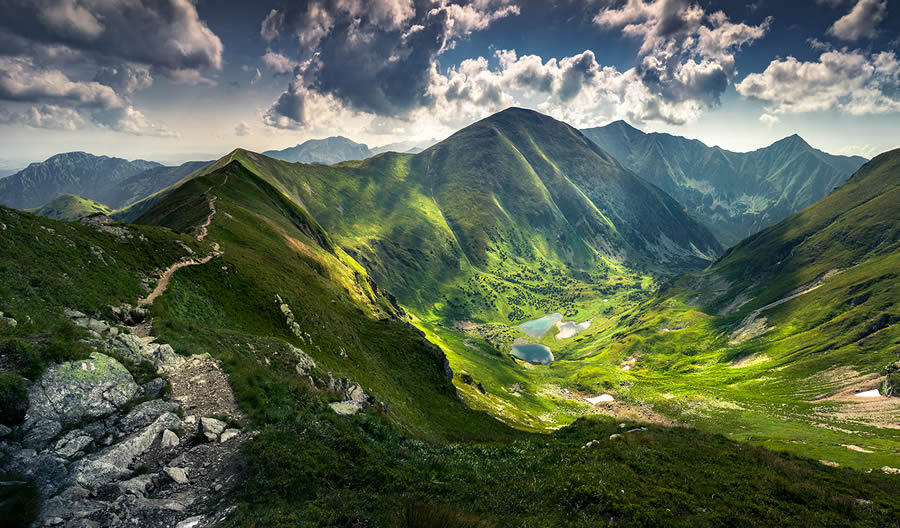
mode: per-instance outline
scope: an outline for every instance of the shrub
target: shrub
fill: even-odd
[[[27,389],[26,380],[17,374],[3,371],[0,375],[0,421],[3,425],[12,426],[18,425],[24,418],[28,407],[27,396]]]
[[[41,356],[29,343],[17,338],[11,337],[0,340],[0,356],[8,358],[20,373],[26,377],[33,380],[38,378],[43,371],[46,365]]]
[[[445,505],[437,505],[416,500],[408,500],[404,502],[397,527],[402,528],[480,528],[489,526],[488,523],[473,516],[465,514]]]
[[[3,521],[3,526],[10,528],[29,527],[36,518],[39,512],[41,499],[38,489],[32,484],[20,479],[16,475],[0,474],[0,517]]]

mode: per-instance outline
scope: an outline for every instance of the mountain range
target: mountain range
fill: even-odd
[[[59,197],[67,194],[76,195],[100,203],[113,209],[121,208],[171,185],[207,163],[203,162],[189,162],[176,167],[167,167],[155,162],[98,156],[82,152],[71,152],[55,155],[41,163],[33,163],[26,168],[0,181],[0,204],[21,209],[38,208]]]
[[[438,141],[434,140],[410,141],[388,144],[380,147],[370,148],[364,144],[357,143],[340,135],[322,139],[311,139],[295,146],[280,150],[270,150],[262,153],[267,156],[290,162],[332,164],[352,160],[362,160],[383,152],[417,153]]]
[[[796,134],[768,146],[748,153],[731,152],[717,147],[709,147],[699,141],[661,133],[644,133],[620,120],[604,127],[581,130],[586,136],[626,166],[676,199],[711,230],[723,245],[729,246],[817,201],[849,178],[866,160],[858,156],[836,156],[815,149]]]
[[[900,149],[877,156],[817,202],[726,248],[695,215],[570,125],[530,110],[511,108],[479,121],[417,154],[387,152],[331,165],[287,162],[239,148],[215,162],[139,177],[121,201],[149,192],[146,181],[174,182],[112,213],[65,223],[0,206],[0,512],[43,525],[172,526],[201,523],[235,526],[594,526],[610,524],[657,526],[893,525],[900,516],[896,417],[900,411],[900,318],[896,272],[900,264]],[[59,218],[97,205],[68,195],[48,204]],[[548,360],[523,360],[515,348],[547,349]]]
[[[233,155],[305,207],[332,236],[405,304],[444,314],[468,317],[481,313],[515,320],[548,308],[565,309],[567,296],[561,287],[539,291],[522,282],[521,268],[553,270],[572,278],[571,270],[582,270],[579,281],[587,281],[591,274],[619,273],[621,264],[632,270],[653,269],[665,275],[680,269],[700,269],[710,262],[722,249],[709,231],[686,214],[678,203],[628,170],[568,125],[529,110],[509,109],[472,125],[418,154],[384,153],[365,160],[331,166],[290,164],[241,150]]]

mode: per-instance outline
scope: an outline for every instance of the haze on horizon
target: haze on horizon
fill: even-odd
[[[76,0],[4,0],[0,10],[0,168],[20,167],[59,152],[82,150],[98,154],[170,162],[217,157],[239,146],[259,151],[288,147],[307,139],[341,135],[372,146],[407,140],[441,138],[468,124],[512,105],[535,109],[580,128],[599,126],[621,119],[645,131],[669,132],[735,151],[754,150],[797,132],[814,146],[832,153],[871,156],[897,146],[896,132],[900,123],[900,6],[894,0],[817,0],[787,7],[767,2],[656,0],[542,2],[509,0],[333,0],[248,2],[199,0],[158,0],[143,2]]]

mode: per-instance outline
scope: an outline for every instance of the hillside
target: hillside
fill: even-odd
[[[895,464],[900,438],[896,425],[900,400],[895,398],[900,347],[900,312],[895,300],[900,296],[896,275],[900,262],[900,149],[880,155],[862,167],[848,182],[817,203],[737,244],[704,272],[681,278],[623,321],[607,345],[595,352],[597,361],[630,366],[626,377],[635,384],[630,396],[644,399],[676,419],[688,420],[710,430],[823,459],[865,467]],[[707,402],[701,415],[693,402]],[[575,376],[588,376],[584,369]]]
[[[626,166],[676,199],[712,231],[723,245],[728,246],[812,204],[840,185],[865,162],[864,158],[831,155],[813,148],[796,134],[766,147],[747,153],[732,152],[716,147],[709,147],[698,141],[667,134],[654,133],[646,134],[620,121],[603,127],[581,130],[586,136]]]
[[[477,317],[515,321],[557,310],[578,312],[562,288],[605,282],[604,277],[612,274],[640,287],[643,274],[670,275],[680,269],[697,269],[707,263],[722,249],[709,232],[688,216],[675,201],[628,171],[571,127],[529,110],[511,109],[476,123],[417,155],[384,154],[359,162],[347,162],[333,166],[290,165],[248,152],[238,156],[258,174],[277,185],[312,214],[342,245],[405,304],[425,314],[433,311],[444,318]],[[522,273],[527,268],[535,271],[534,278]]]
[[[30,407],[24,427],[8,412],[17,402],[4,391],[3,423],[17,427],[0,445],[9,457],[0,460],[40,485],[32,488],[17,474],[2,488],[21,514],[34,507],[35,493],[44,495],[41,523],[89,521],[99,526],[173,526],[184,520],[222,521],[227,526],[441,525],[462,526],[594,526],[600,523],[689,525],[826,523],[838,518],[850,525],[887,525],[896,520],[898,484],[889,474],[866,475],[744,445],[696,430],[645,425],[641,420],[593,417],[550,435],[528,434],[507,428],[485,414],[465,408],[449,381],[441,353],[403,320],[407,316],[310,214],[256,173],[252,153],[238,152],[161,196],[139,218],[144,225],[62,223],[0,208],[3,230],[0,275],[0,310],[22,324],[0,321],[4,384],[42,379],[31,391],[49,390],[56,384],[74,384],[71,399],[114,374],[142,387],[132,401],[105,393],[117,402],[111,413],[70,417],[58,434],[37,418],[53,410]],[[77,375],[59,378],[55,362],[71,361]],[[159,378],[168,389],[140,397]],[[146,312],[121,308],[121,302],[145,306]],[[35,451],[15,448],[23,438]],[[77,441],[83,450],[64,451]]]
[[[206,162],[193,161],[177,166],[168,167],[164,166],[155,167],[136,174],[103,190],[100,194],[103,202],[108,204],[115,209],[121,209],[156,193],[173,185],[210,163]]]
[[[15,174],[0,180],[0,204],[19,209],[39,207],[64,194],[73,194],[104,203],[103,191],[143,171],[162,166],[158,163],[141,160],[129,161],[123,159],[104,156],[96,156],[82,152],[71,152],[56,155],[43,162],[32,164]]]
[[[30,211],[37,215],[61,221],[74,221],[84,217],[99,213],[104,215],[111,213],[111,209],[103,204],[74,195],[69,194],[65,194],[36,209]]]

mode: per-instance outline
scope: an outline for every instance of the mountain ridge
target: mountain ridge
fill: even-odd
[[[729,151],[720,147],[710,147],[699,141],[665,133],[645,133],[623,122],[617,122],[606,126],[583,130],[588,137],[610,151],[618,160],[671,195],[715,233],[720,242],[727,246],[809,205],[824,196],[848,177],[865,162],[865,158],[832,155],[812,147],[796,133],[759,149],[743,153]]]
[[[0,180],[0,203],[20,209],[39,207],[62,194],[75,194],[90,199],[100,199],[99,192],[143,171],[163,166],[159,163],[142,160],[129,161],[121,158],[94,155],[77,151],[55,155],[42,162],[36,162],[15,174]]]

